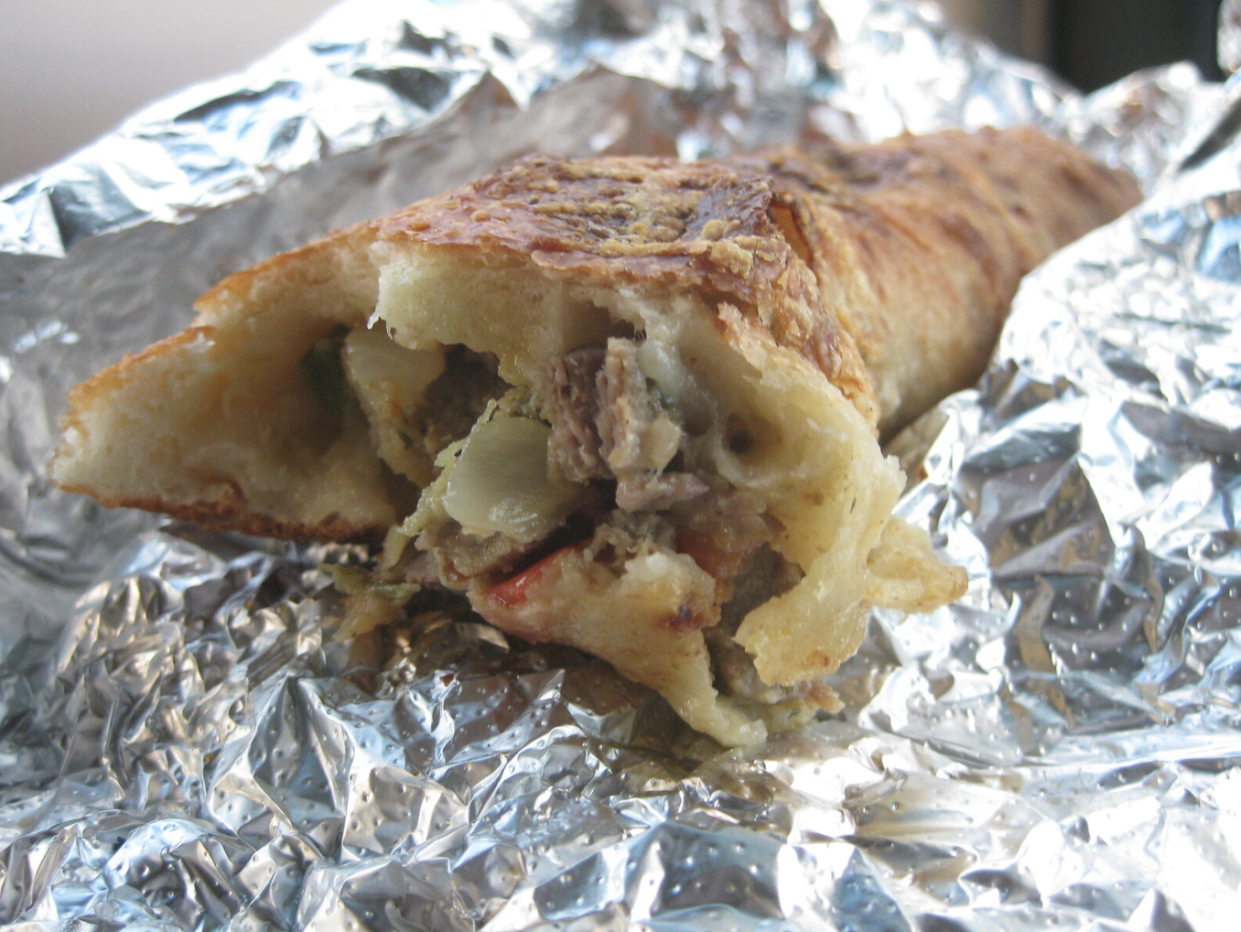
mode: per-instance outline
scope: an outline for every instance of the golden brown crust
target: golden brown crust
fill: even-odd
[[[800,208],[798,214],[827,307],[855,339],[882,405],[884,434],[890,434],[946,395],[974,383],[983,372],[1021,278],[1056,250],[1120,215],[1141,200],[1138,186],[1129,174],[1106,167],[1073,148],[1031,128],[986,129],[976,133],[948,132],[926,136],[904,135],[877,145],[825,146],[810,154],[783,148],[739,160],[771,174],[778,190]]]
[[[1140,195],[1134,180],[1035,130],[1019,129],[899,137],[878,145],[823,146],[811,154],[786,147],[729,159],[687,164],[657,157],[567,161],[541,156],[523,159],[461,190],[411,206],[379,221],[379,239],[499,256],[510,253],[557,272],[698,295],[710,306],[735,308],[777,341],[808,359],[867,414],[878,394],[883,430],[889,435],[940,398],[977,380],[985,366],[1020,279],[1049,254],[1136,204]]]
[[[122,361],[75,390],[64,426],[81,431],[83,410],[100,407],[134,373],[169,359],[203,336],[221,359],[274,306],[323,321],[303,342],[343,321],[353,327],[373,309],[376,272],[371,257],[372,246],[466,255],[488,266],[533,266],[552,278],[644,291],[656,297],[688,293],[716,314],[720,333],[735,341],[735,320],[807,360],[847,397],[876,430],[889,433],[951,391],[972,383],[982,372],[1020,277],[1051,251],[1119,213],[1138,199],[1134,181],[1031,129],[900,137],[876,146],[825,146],[812,153],[782,148],[739,157],[687,164],[660,158],[621,158],[569,161],[543,156],[528,157],[457,191],[344,230],[228,277],[201,297],[194,328]],[[217,488],[208,503],[151,494],[110,494],[86,481],[66,483],[111,503],[150,507],[220,526],[297,537],[379,536],[379,523],[332,515],[315,522],[255,511],[243,494],[231,500]]]
[[[90,494],[109,507],[133,507],[156,511],[213,527],[291,539],[379,541],[396,517],[385,473],[374,455],[346,457],[343,443],[332,446],[332,433],[341,434],[314,402],[298,374],[298,361],[310,346],[337,327],[363,325],[374,306],[374,274],[349,283],[341,270],[364,260],[374,227],[363,223],[229,277],[200,298],[192,326],[123,359],[74,388],[61,421],[62,439],[50,465],[51,478],[68,491]],[[255,473],[245,448],[272,462],[261,482],[238,473]],[[326,488],[318,507],[302,508],[298,486]],[[332,491],[346,478],[358,486],[346,496]],[[280,494],[279,484],[291,487],[292,494]]]
[[[229,275],[200,296],[194,305],[197,315],[194,325],[208,325],[222,323],[239,315],[251,314],[262,308],[264,301],[273,291],[296,290],[311,290],[330,285],[341,272],[338,260],[341,255],[362,255],[377,235],[377,222],[368,221],[332,231],[321,239],[269,258],[251,267]]]
[[[835,315],[824,308],[816,280],[785,236],[779,217],[795,208],[778,192],[770,174],[724,160],[686,164],[664,158],[622,158],[570,161],[537,155],[517,162],[457,192],[416,204],[380,220],[382,240],[410,240],[426,246],[529,257],[537,266],[563,275],[588,277],[665,292],[694,293],[709,307],[733,307],[783,345],[803,355],[861,407],[873,407],[870,384],[850,334],[838,326]]]

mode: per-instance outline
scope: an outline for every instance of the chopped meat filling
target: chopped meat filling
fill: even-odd
[[[466,532],[458,523],[450,521],[430,527],[418,539],[416,549],[428,551],[435,557],[441,577],[462,582],[470,578],[512,571],[521,558],[539,546],[541,542],[522,543],[500,533],[480,537]]]
[[[572,352],[556,360],[548,367],[546,388],[547,410],[552,429],[552,437],[548,450],[549,459],[569,481],[582,483],[594,479],[610,478],[610,473],[601,452],[601,440],[595,423],[600,404],[596,385],[607,352],[601,347],[586,347]]]
[[[519,541],[499,532],[487,535],[467,530],[439,507],[439,517],[425,524],[394,569],[407,580],[457,590],[484,589],[518,577],[555,549],[574,544],[591,561],[618,570],[634,555],[652,547],[689,556],[711,581],[698,595],[714,621],[705,630],[714,678],[722,692],[762,703],[780,702],[797,691],[763,684],[748,653],[733,641],[737,626],[752,609],[796,584],[801,571],[769,546],[781,529],[758,495],[738,489],[717,475],[696,471],[682,412],[648,380],[639,363],[640,342],[614,337],[605,344],[578,348],[548,365],[540,388],[541,410],[526,407],[510,411],[503,400],[494,416],[531,416],[551,424],[546,454],[549,467],[571,482],[593,491],[580,497],[568,524],[544,540]],[[492,399],[502,395],[504,388],[486,359],[454,350],[457,356],[431,386],[421,406],[432,429],[427,442],[441,446],[466,436]]]
[[[494,358],[475,353],[463,347],[454,347],[449,351],[444,371],[428,385],[419,407],[422,430],[416,430],[414,435],[423,435],[427,453],[433,458],[449,444],[466,436],[483,413],[488,403],[501,397],[510,387],[498,376]]]
[[[662,511],[679,502],[695,499],[708,491],[708,484],[691,472],[666,471],[680,450],[686,433],[650,386],[638,363],[638,343],[631,339],[609,338],[606,350],[594,346],[577,350],[552,363],[547,374],[548,416],[553,428],[548,456],[570,480],[616,479],[616,505],[628,512]]]
[[[728,580],[737,575],[756,552],[774,538],[779,529],[778,522],[765,513],[765,505],[757,494],[734,488],[719,477],[709,476],[702,480],[710,488],[701,498],[673,506],[668,512],[676,526],[677,550],[691,555],[700,566],[718,579]]]

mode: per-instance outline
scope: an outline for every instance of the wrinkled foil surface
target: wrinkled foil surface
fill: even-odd
[[[1085,98],[1040,69],[946,30],[936,9],[875,0],[406,2],[355,0],[245,73],[164,100],[66,162],[0,192],[0,920],[11,929],[756,930],[1234,930],[1241,884],[1241,218],[1240,86],[1207,84],[1186,64],[1144,72]],[[681,725],[659,698],[572,650],[525,646],[468,617],[425,616],[347,645],[330,636],[341,603],[320,563],[366,559],[358,549],[309,547],[215,533],[57,493],[44,474],[68,388],[103,365],[185,325],[193,298],[225,274],[326,231],[459,184],[524,151],[676,153],[688,157],[827,133],[858,140],[950,126],[1035,122],[1138,174],[1149,199],[1131,214],[1055,257],[1026,281],[993,367],[978,388],[948,400],[896,444],[917,479],[901,507],[972,574],[968,597],[927,617],[875,613],[864,648],[835,678],[848,711],[755,747],[727,752]],[[1221,52],[1241,49],[1241,18],[1230,1],[1222,18]]]

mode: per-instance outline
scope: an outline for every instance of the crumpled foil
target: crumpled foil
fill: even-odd
[[[64,163],[0,192],[0,920],[10,929],[761,930],[1233,930],[1241,900],[1241,290],[1241,84],[1209,85],[1187,64],[1142,73],[1085,98],[1040,69],[946,30],[936,9],[881,0],[381,2],[352,0],[246,73],[164,100]],[[244,538],[99,506],[51,488],[44,473],[68,387],[99,367],[186,324],[192,298],[223,275],[323,232],[458,184],[523,151],[715,153],[822,133],[873,139],[903,130],[1023,122],[1039,124],[1138,174],[1150,198],[1128,216],[1060,254],[1026,280],[994,366],[978,388],[948,400],[898,441],[916,479],[902,505],[973,578],[967,598],[926,617],[875,612],[864,648],[836,677],[848,711],[755,747],[727,752],[681,725],[659,698],[572,650],[523,645],[468,617],[425,616],[346,645],[329,633],[341,607],[320,562],[364,560],[364,552]],[[1241,17],[1226,3],[1220,50],[1241,49]]]

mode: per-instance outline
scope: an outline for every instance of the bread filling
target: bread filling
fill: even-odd
[[[876,444],[873,424],[803,356],[779,345],[734,308],[693,293],[671,295],[611,284],[604,289],[528,265],[483,261],[441,250],[395,251],[378,242],[371,253],[379,274],[377,299],[367,327],[356,327],[340,341],[340,368],[365,417],[379,462],[423,489],[416,508],[388,532],[383,560],[367,582],[342,577],[353,599],[340,633],[347,638],[394,619],[417,589],[457,591],[485,620],[524,639],[571,645],[608,661],[624,675],[659,690],[689,724],[727,744],[745,744],[839,703],[822,679],[857,649],[872,604],[914,608],[940,604],[959,589],[959,575],[935,560],[925,535],[890,517],[904,479]]]
[[[348,390],[366,414],[377,453],[390,469],[425,487],[416,511],[389,535],[380,583],[391,595],[383,612],[370,600],[358,598],[341,634],[352,637],[398,613],[402,599],[422,587],[463,592],[481,615],[503,628],[539,639],[544,623],[531,620],[530,593],[552,564],[580,564],[576,600],[593,599],[602,573],[620,579],[630,561],[641,557],[683,561],[683,585],[664,612],[673,628],[710,630],[706,640],[714,686],[738,700],[769,705],[810,696],[831,707],[830,693],[803,683],[775,687],[762,682],[750,656],[732,638],[748,611],[793,586],[803,574],[770,546],[782,529],[760,496],[738,489],[706,466],[716,407],[677,355],[640,338],[618,336],[577,348],[547,364],[533,387],[516,389],[497,377],[494,357],[457,346],[408,349],[395,343],[381,327],[333,335],[308,353],[302,367],[316,397],[330,407]],[[736,413],[725,426],[725,443],[734,454],[745,455],[759,441]],[[335,349],[338,365],[324,358]]]

